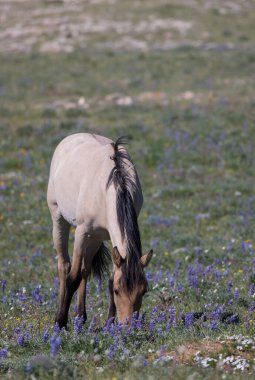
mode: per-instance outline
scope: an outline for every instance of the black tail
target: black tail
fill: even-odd
[[[109,264],[111,260],[111,256],[110,252],[106,246],[102,243],[98,251],[94,257],[92,263],[92,271],[93,275],[101,280],[105,274],[109,272]]]

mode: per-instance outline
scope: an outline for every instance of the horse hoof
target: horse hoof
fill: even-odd
[[[55,324],[57,324],[61,330],[63,328],[67,329],[67,318],[61,315],[57,315],[55,319]]]

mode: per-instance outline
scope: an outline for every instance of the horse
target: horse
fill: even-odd
[[[47,194],[47,201],[52,219],[53,229],[52,233],[54,246],[57,253],[57,266],[60,285],[59,294],[59,304],[55,320],[61,328],[67,326],[69,309],[73,295],[77,290],[77,316],[82,317],[84,322],[87,318],[86,307],[86,285],[91,273],[100,278],[107,272],[109,261],[112,260],[112,272],[109,279],[109,299],[108,319],[114,320],[116,313],[120,323],[130,323],[134,312],[138,313],[141,307],[143,295],[148,291],[148,284],[143,270],[149,263],[154,252],[150,250],[148,254],[142,255],[140,233],[137,219],[143,203],[143,196],[141,186],[136,169],[125,147],[126,141],[123,137],[118,138],[116,142],[102,136],[86,133],[78,133],[65,137],[55,149],[51,163]],[[70,226],[75,227],[72,264],[68,252],[68,245]],[[103,242],[110,240],[113,248],[111,253]]]

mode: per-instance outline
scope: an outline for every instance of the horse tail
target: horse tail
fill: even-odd
[[[103,278],[104,274],[109,272],[109,264],[111,260],[111,255],[109,249],[102,243],[99,249],[94,257],[92,261],[92,271],[93,275],[101,280]]]

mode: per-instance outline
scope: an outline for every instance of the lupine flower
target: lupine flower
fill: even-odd
[[[58,334],[61,330],[58,323],[55,323],[53,330],[53,332],[57,334],[57,332]]]
[[[83,316],[76,316],[74,319],[73,325],[74,329],[74,334],[77,335],[80,333],[81,333],[83,327],[83,323],[84,319]]]
[[[237,298],[235,299],[239,298],[239,290],[237,289],[235,289],[234,294],[234,298]]]
[[[25,342],[25,339],[24,334],[19,334],[17,338],[17,342],[19,346],[24,346]]]
[[[113,316],[112,318],[109,318],[106,323],[103,329],[104,332],[110,332],[111,325],[113,324],[114,320]]]
[[[136,311],[135,311],[132,316],[131,323],[131,327],[134,328],[136,327],[138,318],[139,318],[138,312]]]
[[[20,331],[20,328],[18,327],[15,328],[13,333],[15,334],[13,335],[17,335]]]
[[[2,278],[1,283],[2,292],[6,292],[5,291],[7,285],[7,282],[4,278],[3,280]]]
[[[169,311],[169,323],[168,321],[169,327],[171,326],[174,327],[176,326],[176,310],[174,306],[172,306]]]
[[[228,286],[227,293],[230,294],[231,294],[231,290],[233,286],[232,282],[231,280],[228,284]]]
[[[6,359],[8,355],[8,349],[6,348],[2,348],[4,349],[0,349],[0,361],[2,359]]]
[[[111,344],[108,351],[108,357],[111,361],[113,359],[117,350],[117,344],[115,343],[116,344]]]
[[[214,309],[211,315],[211,319],[214,320],[219,320],[220,318],[221,312],[217,305],[216,306],[215,304]]]
[[[154,279],[154,283],[156,284],[160,283],[160,282],[162,278],[162,269],[160,269],[156,274]]]
[[[215,277],[216,281],[220,282],[219,281],[222,279],[222,273],[219,271],[215,271]]]
[[[186,328],[190,328],[193,325],[194,321],[194,315],[191,311],[190,313],[187,313],[184,318],[184,324]]]
[[[181,260],[178,260],[176,264],[176,265],[175,269],[174,274],[177,279],[179,271],[181,264]]]
[[[54,358],[58,353],[60,348],[61,343],[61,339],[60,336],[58,336],[55,332],[52,336],[51,341],[51,354]]]
[[[196,288],[198,287],[198,276],[193,274],[188,274],[188,278],[189,284],[191,287]]]
[[[250,286],[249,292],[249,296],[252,297],[255,293],[255,285],[254,284]]]
[[[249,248],[251,247],[251,243],[249,242],[243,241],[241,244],[241,249],[243,253],[246,253]]]
[[[136,324],[137,329],[141,330],[142,329],[145,317],[145,312],[140,316],[139,315],[137,322],[137,326]]]
[[[148,330],[150,334],[155,328],[156,322],[156,320],[157,308],[155,307],[153,307],[151,315],[151,318],[149,324],[149,328]]]
[[[212,322],[211,320],[211,324],[210,327],[212,331],[216,331],[218,327],[218,321],[217,320],[213,320]]]
[[[170,288],[173,288],[174,287],[175,281],[173,275],[170,274],[169,278],[169,282]]]
[[[148,332],[151,333],[154,331],[155,327],[156,323],[155,325],[155,320],[153,319],[151,319],[149,323],[149,327]]]
[[[93,317],[90,324],[88,329],[88,333],[91,334],[93,331],[95,327],[97,319],[96,316],[93,316]]]
[[[48,329],[46,329],[43,334],[43,335],[42,339],[45,344],[48,340],[49,338],[49,333]]]
[[[166,322],[166,312],[163,312],[163,311],[159,313],[156,319],[156,322],[159,323]]]
[[[32,294],[33,300],[37,303],[41,304],[43,301],[41,291],[41,285],[37,285],[33,290]]]

